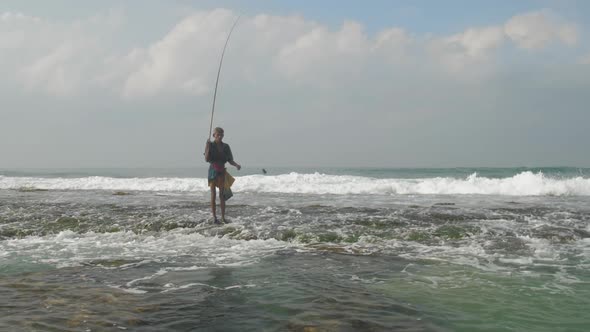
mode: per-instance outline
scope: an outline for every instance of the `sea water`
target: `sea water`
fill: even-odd
[[[590,318],[590,170],[574,168],[439,169],[301,168],[266,168],[267,174],[258,169],[230,170],[236,179],[227,209],[229,224],[212,225],[205,169],[124,169],[0,170],[0,331],[193,331],[587,331]]]

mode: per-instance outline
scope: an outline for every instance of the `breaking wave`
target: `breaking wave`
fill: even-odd
[[[501,178],[493,178],[481,177],[474,173],[465,178],[445,177],[407,179],[380,179],[360,176],[292,173],[273,176],[256,175],[236,176],[236,181],[232,189],[236,192],[302,194],[333,194],[337,195],[352,194],[386,195],[427,194],[448,195],[455,194],[506,195],[513,196],[590,196],[590,178],[581,177],[559,178],[549,177],[540,172],[536,173],[525,171],[511,177]],[[7,177],[0,175],[0,189],[27,190],[102,190],[125,191],[155,191],[204,192],[208,190],[205,178],[117,178],[97,176],[73,178]]]

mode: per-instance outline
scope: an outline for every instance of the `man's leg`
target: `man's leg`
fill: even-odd
[[[216,192],[215,185],[212,185],[211,188],[211,209],[214,220],[214,222],[217,218],[216,217]]]
[[[220,176],[219,183],[219,194],[220,202],[221,214],[221,218],[222,222],[225,222],[225,199],[224,195],[225,179],[225,174],[222,176]]]

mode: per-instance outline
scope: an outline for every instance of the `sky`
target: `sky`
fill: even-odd
[[[213,95],[221,52],[232,24],[240,16],[225,53],[215,108],[214,126],[222,126],[236,160],[245,167],[466,167],[563,166],[590,167],[590,18],[590,2],[582,0],[467,1],[379,0],[365,1],[337,0],[312,1],[230,0],[123,1],[105,0],[101,2],[0,0],[0,168],[204,167],[203,148],[208,137]]]

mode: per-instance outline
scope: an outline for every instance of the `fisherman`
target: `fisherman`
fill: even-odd
[[[230,146],[223,142],[224,130],[219,127],[215,127],[213,134],[214,140],[212,143],[210,139],[207,140],[205,151],[205,160],[210,163],[208,174],[208,183],[211,190],[211,209],[213,217],[215,223],[220,223],[216,216],[216,187],[219,188],[219,194],[221,213],[221,223],[225,223],[225,202],[227,198],[225,194],[226,182],[226,173],[225,163],[227,162],[237,168],[238,172],[241,168],[241,165],[234,161]]]

